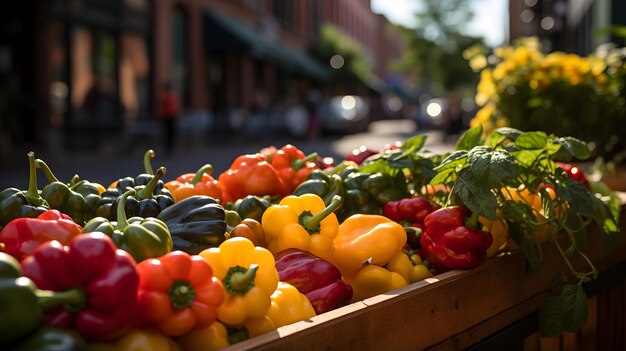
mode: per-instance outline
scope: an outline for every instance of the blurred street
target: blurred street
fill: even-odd
[[[162,166],[168,168],[164,180],[170,180],[184,173],[194,172],[205,163],[213,164],[215,176],[228,169],[232,161],[240,154],[257,152],[264,147],[272,145],[280,147],[288,143],[295,145],[306,153],[316,152],[321,156],[334,158],[335,162],[339,162],[355,148],[364,145],[371,149],[379,149],[398,140],[402,141],[419,133],[429,133],[426,149],[434,153],[443,153],[451,150],[453,146],[444,142],[445,133],[437,131],[418,131],[413,121],[407,120],[380,120],[372,123],[367,132],[346,135],[326,136],[315,139],[297,139],[272,135],[272,137],[254,137],[238,135],[213,135],[202,139],[180,136],[172,153],[168,155],[163,151],[163,145],[158,137],[151,142],[147,140],[138,140],[126,149],[115,152],[71,152],[33,149],[35,156],[44,160],[61,181],[68,182],[75,173],[83,179],[107,185],[121,177],[134,176],[143,172],[143,154],[150,148],[156,151],[156,156],[152,161],[153,169]],[[15,153],[13,158],[0,166],[0,188],[15,187],[26,190],[28,183],[28,167],[27,154],[30,150],[25,149]],[[40,190],[46,183],[44,175],[40,170],[37,175]],[[113,144],[120,140],[111,140]]]

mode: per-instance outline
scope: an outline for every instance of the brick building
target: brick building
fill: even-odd
[[[1,134],[0,151],[6,152],[14,143],[45,141],[50,131],[60,131],[70,148],[97,148],[98,141],[140,123],[155,121],[158,115],[158,96],[164,83],[172,83],[179,96],[186,113],[210,113],[218,123],[233,125],[233,116],[243,116],[264,104],[284,105],[302,103],[310,89],[324,89],[331,71],[327,62],[320,62],[311,51],[322,23],[329,22],[360,44],[374,64],[376,75],[384,78],[388,62],[402,53],[401,39],[386,32],[387,20],[371,11],[369,0],[295,1],[283,0],[23,0],[15,5],[17,9],[1,13],[0,40],[0,117]]]

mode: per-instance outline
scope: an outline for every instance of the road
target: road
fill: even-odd
[[[61,181],[68,181],[74,174],[78,174],[81,178],[107,185],[120,177],[136,175],[143,172],[142,155],[150,148],[155,149],[156,155],[152,162],[154,168],[164,166],[168,170],[163,180],[168,181],[184,173],[194,172],[205,163],[212,163],[216,175],[226,170],[238,155],[246,153],[253,153],[269,145],[280,147],[288,143],[295,145],[307,153],[316,152],[322,156],[334,158],[336,162],[340,161],[354,149],[362,145],[372,149],[379,149],[397,140],[402,141],[421,132],[416,130],[414,123],[408,120],[383,120],[372,123],[366,133],[337,136],[326,136],[316,139],[296,139],[275,135],[263,137],[211,135],[200,139],[181,136],[175,150],[169,155],[160,152],[161,145],[152,145],[154,141],[139,140],[123,147],[102,152],[63,152],[33,149],[36,156],[43,159]],[[29,150],[22,150],[23,155],[17,154],[0,166],[0,190],[9,187],[26,188],[28,184],[28,160],[26,155]],[[429,135],[426,148],[435,153],[443,153],[451,150],[451,146],[443,142],[443,134],[439,132],[423,132]],[[40,188],[46,184],[43,173],[38,172],[38,181]]]

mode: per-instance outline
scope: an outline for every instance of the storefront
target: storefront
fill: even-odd
[[[60,128],[65,132],[66,148],[96,148],[102,136],[110,132],[118,132],[134,121],[152,118],[150,86],[151,63],[149,57],[151,39],[151,6],[149,0],[123,0],[109,1],[87,0],[79,1],[57,0],[49,2],[45,12],[45,38],[41,43],[41,51],[46,52],[48,73],[40,76],[39,86],[47,86],[49,100],[49,110],[44,124],[56,128]]]

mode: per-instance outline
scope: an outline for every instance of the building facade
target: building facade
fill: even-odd
[[[211,114],[216,126],[236,129],[250,112],[270,106],[303,103],[312,89],[324,89],[331,73],[326,62],[320,62],[311,51],[322,23],[331,22],[361,45],[374,64],[376,75],[383,76],[390,61],[401,54],[400,38],[386,35],[387,19],[371,11],[369,0],[296,1],[281,0],[24,0],[15,5],[17,9],[1,13],[0,42],[0,138],[0,154],[9,152],[12,144],[45,142],[52,132],[61,134],[66,148],[97,149],[108,138],[137,125],[148,131],[159,115],[158,97],[164,84],[171,83],[181,100],[184,113]]]
[[[596,49],[600,44],[612,42],[619,46],[624,46],[624,38],[620,38],[611,33],[610,28],[616,25],[626,25],[626,2],[619,0],[509,0],[510,42],[522,36],[536,36],[540,38],[546,51],[556,50],[575,53],[581,55],[587,55]]]

